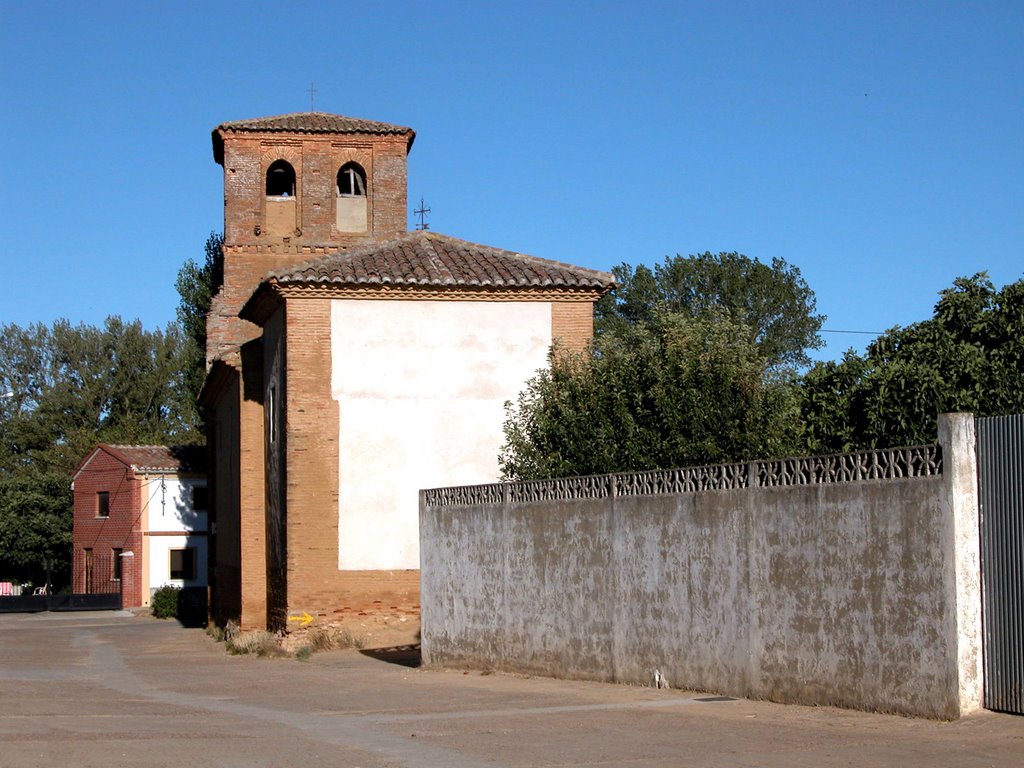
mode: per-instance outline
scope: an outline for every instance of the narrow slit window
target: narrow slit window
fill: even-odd
[[[287,161],[277,160],[269,166],[266,176],[266,196],[271,197],[295,197],[295,172],[293,168]]]
[[[96,516],[100,518],[105,518],[109,517],[110,511],[110,506],[109,491],[97,491],[96,506]]]
[[[268,423],[267,427],[268,435],[268,442],[272,445],[276,443],[277,433],[276,420],[277,416],[276,387],[272,384],[269,388],[267,398],[267,407]]]

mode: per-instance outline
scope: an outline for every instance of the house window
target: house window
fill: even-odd
[[[109,491],[98,491],[97,495],[96,516],[100,518],[105,518],[109,517],[110,509]]]
[[[206,486],[192,486],[192,502],[193,510],[197,512],[208,511],[208,491]]]
[[[112,579],[116,581],[120,581],[122,577],[122,556],[123,548],[112,548],[112,560],[111,567]]]
[[[173,580],[195,580],[195,548],[185,548],[183,549],[173,549],[169,551],[170,559],[170,566],[169,577]]]
[[[356,163],[350,162],[342,166],[338,173],[337,180],[338,192],[339,196],[365,196],[365,174],[360,166]]]
[[[277,160],[268,167],[266,178],[266,196],[271,197],[295,197],[295,171],[289,163],[283,160]]]

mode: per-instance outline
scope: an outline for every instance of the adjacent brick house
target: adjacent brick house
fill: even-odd
[[[207,500],[204,467],[206,450],[200,447],[180,447],[100,444],[90,452],[73,472],[73,587],[76,593],[121,591],[125,607],[148,605],[153,591],[164,584],[204,589],[207,583]]]
[[[593,303],[614,284],[611,275],[423,231],[406,232],[406,155],[415,135],[407,128],[314,112],[223,124],[214,130],[214,155],[225,171],[225,283],[208,316],[208,375],[203,395],[211,429],[212,495],[217,522],[213,546],[213,609],[216,619],[239,619],[244,627],[285,627],[287,614],[304,611],[327,617],[379,606],[413,610],[418,606],[418,488],[497,480],[504,402],[516,397],[526,379],[546,364],[552,343],[580,349],[591,340]]]

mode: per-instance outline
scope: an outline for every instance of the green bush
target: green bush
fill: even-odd
[[[179,587],[169,585],[165,585],[157,589],[154,593],[151,602],[151,611],[153,616],[159,618],[177,618],[179,610],[179,602],[181,591]]]

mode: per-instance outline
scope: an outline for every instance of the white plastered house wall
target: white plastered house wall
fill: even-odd
[[[153,592],[164,585],[183,587],[205,587],[207,583],[207,543],[208,517],[206,509],[196,510],[194,488],[206,489],[206,478],[191,478],[168,474],[146,475],[143,487],[143,540],[145,563],[143,571],[143,601],[147,605]],[[194,579],[171,578],[172,551],[193,549]]]

